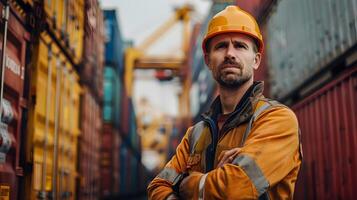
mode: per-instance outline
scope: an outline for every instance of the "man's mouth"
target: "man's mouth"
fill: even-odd
[[[221,69],[231,68],[235,68],[239,69],[242,68],[238,65],[236,65],[232,64],[234,65],[230,64],[225,64],[221,66]]]

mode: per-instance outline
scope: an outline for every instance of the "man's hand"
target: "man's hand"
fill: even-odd
[[[222,151],[218,158],[218,163],[217,168],[222,167],[224,164],[231,163],[235,158],[238,154],[240,152],[241,148],[233,148],[233,149],[225,151]]]

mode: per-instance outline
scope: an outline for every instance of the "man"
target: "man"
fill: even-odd
[[[203,115],[203,120],[189,129],[177,148],[176,153],[161,172],[148,186],[149,199],[292,199],[296,180],[301,162],[298,122],[293,112],[285,106],[275,101],[266,98],[262,95],[263,82],[253,82],[253,71],[259,67],[263,46],[263,42],[257,22],[251,15],[236,6],[229,6],[213,17],[209,24],[208,31],[202,43],[206,63],[218,85],[219,95],[212,104],[210,111]]]

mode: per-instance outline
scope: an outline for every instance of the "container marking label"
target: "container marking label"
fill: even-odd
[[[10,56],[6,55],[6,61],[5,59],[6,65],[6,67],[11,71],[18,76],[20,76],[21,79],[24,79],[24,75],[23,77],[24,71],[24,67],[21,67],[20,64],[16,63]]]
[[[10,198],[10,186],[4,185],[0,185],[0,200],[9,200]]]

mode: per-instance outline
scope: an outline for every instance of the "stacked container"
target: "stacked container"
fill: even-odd
[[[103,93],[103,79],[104,57],[104,20],[102,11],[97,0],[91,0],[89,1],[85,1],[85,14],[83,56],[82,62],[80,68],[80,81],[83,86],[83,89],[81,99],[81,134],[79,142],[78,170],[80,177],[80,181],[78,185],[78,199],[97,199],[100,194],[100,153],[102,133],[102,108],[101,108]]]
[[[357,150],[357,119],[356,115],[357,107],[357,67],[355,66],[345,72],[310,96],[304,99],[293,107],[300,121],[300,126],[302,133],[302,141],[304,153],[303,165],[298,179],[295,199],[354,199],[354,190],[357,183],[357,174],[354,172],[357,167],[357,160],[355,153]]]
[[[42,25],[34,32],[38,31],[39,35],[33,35],[34,47],[32,51],[31,64],[31,78],[30,101],[26,141],[26,162],[29,167],[26,173],[25,192],[20,195],[27,199],[44,199],[49,198],[76,199],[76,185],[78,181],[77,163],[78,137],[80,133],[79,121],[80,109],[80,98],[81,90],[78,73],[75,71],[81,59],[82,54],[84,1],[45,1],[43,5],[42,3],[29,1],[37,23]]]
[[[120,115],[121,111],[120,106],[121,105],[122,79],[120,73],[123,67],[123,53],[124,43],[120,31],[115,10],[111,10],[107,11],[104,11],[105,29],[106,29],[105,58],[104,77],[103,81],[104,85],[103,98],[103,125],[101,149],[101,196],[103,198],[110,198],[115,195],[119,195],[120,187],[120,171],[121,161],[119,153],[121,144],[122,142],[119,131]]]
[[[4,67],[2,71],[3,77],[0,76],[1,86],[2,91],[0,99],[1,108],[0,135],[0,199],[17,199],[19,188],[19,180],[23,175],[23,163],[20,159],[20,149],[23,138],[23,131],[25,131],[22,121],[26,119],[25,113],[28,106],[27,91],[26,93],[28,78],[28,64],[26,59],[28,55],[28,44],[30,36],[24,26],[25,18],[23,11],[15,2],[11,2],[7,7],[0,2],[0,9],[5,11],[0,24],[2,32],[0,34],[0,41],[1,55],[3,59],[0,58]]]
[[[356,88],[357,84],[356,77],[357,67],[356,63],[357,25],[357,4],[354,0],[334,1],[310,1],[306,0],[300,1],[295,0],[287,1],[272,1],[266,5],[257,0],[248,2],[236,1],[241,7],[253,13],[259,20],[266,44],[267,65],[269,73],[265,80],[271,81],[270,89],[271,95],[284,103],[291,105],[297,115],[300,124],[304,156],[301,170],[296,184],[295,199],[353,199],[353,191],[357,178],[353,171],[356,167],[356,160],[353,152],[357,151],[356,107],[357,95]]]
[[[344,62],[350,62],[347,60],[337,61],[341,56],[346,60],[346,56],[357,41],[356,31],[357,31],[356,19],[357,11],[357,5],[354,0],[334,1],[327,1],[321,0],[313,1],[305,0],[301,1],[294,0],[290,1],[280,1],[277,6],[271,14],[271,18],[267,22],[267,35],[266,46],[270,48],[268,52],[271,80],[271,92],[273,96],[282,99],[287,99],[294,95],[304,96],[310,89],[303,91],[300,90],[308,82],[315,82],[315,85],[319,85],[328,79],[333,78],[333,74],[325,73],[326,70],[330,70],[335,67],[341,68]],[[338,65],[336,62],[342,62]],[[310,87],[314,85],[310,84]]]
[[[78,185],[78,199],[95,199],[99,197],[100,184],[100,152],[102,129],[101,109],[97,101],[93,96],[87,86],[83,86],[83,92],[81,98],[81,135],[79,141],[78,169],[80,177],[80,181]]]
[[[145,188],[148,178],[147,172],[141,163],[141,147],[140,138],[137,132],[136,116],[131,98],[123,85],[123,74],[125,41],[124,43],[117,18],[117,14],[115,10],[105,10],[104,14],[106,29],[105,60],[104,77],[103,116],[103,138],[102,142],[101,175],[102,198],[107,199],[129,199],[136,196],[140,193],[144,195],[146,190]]]
[[[79,134],[79,99],[81,91],[77,73],[73,70],[73,66],[68,61],[56,45],[51,42],[51,39],[43,35],[44,40],[40,40],[36,50],[41,57],[35,58],[34,63],[31,80],[31,90],[30,92],[32,101],[29,114],[29,118],[27,148],[27,162],[31,163],[33,171],[28,177],[26,185],[28,194],[33,200],[38,194],[42,195],[45,192],[53,192],[58,188],[58,195],[70,196],[74,198],[75,185],[77,174],[76,168],[77,148],[77,138]]]

